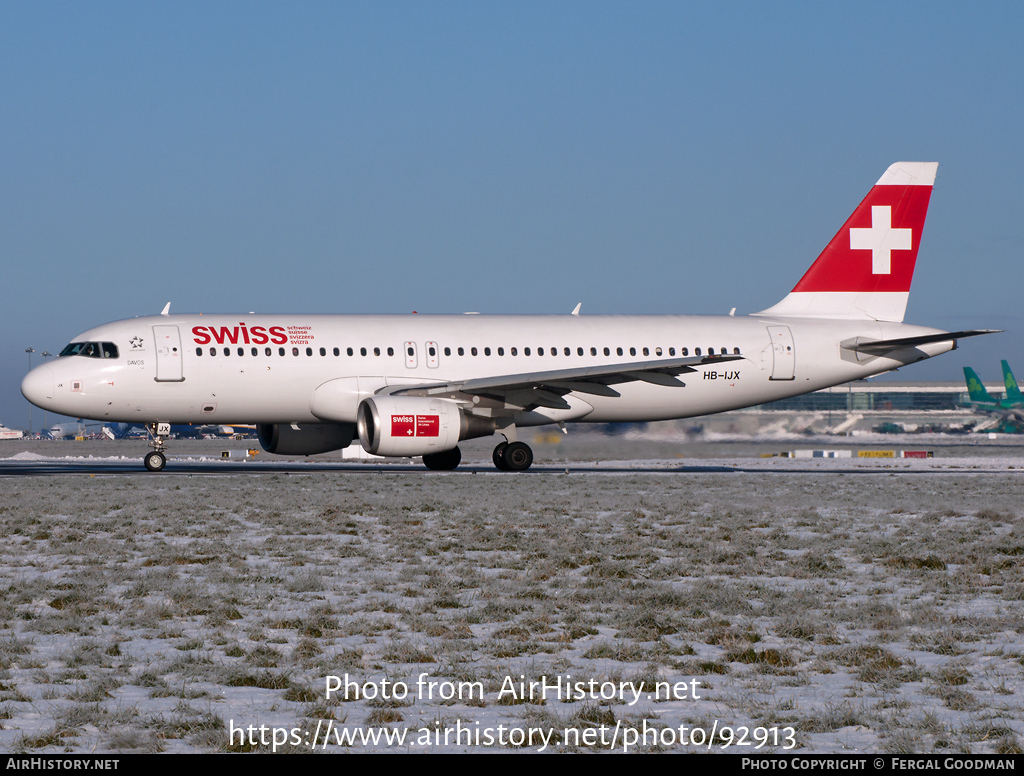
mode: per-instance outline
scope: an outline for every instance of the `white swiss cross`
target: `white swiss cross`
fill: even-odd
[[[910,250],[912,246],[912,229],[893,229],[891,225],[891,206],[872,206],[872,228],[850,228],[850,248],[857,250],[872,250],[872,274],[891,274],[891,250]]]

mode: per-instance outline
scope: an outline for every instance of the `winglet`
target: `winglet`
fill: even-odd
[[[164,307],[161,312],[160,315],[165,316],[169,316],[169,312],[171,304],[169,301]]]
[[[575,316],[579,316],[581,308],[582,303],[578,303],[573,310],[571,314]]]

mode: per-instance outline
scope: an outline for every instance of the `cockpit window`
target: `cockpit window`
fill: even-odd
[[[115,359],[119,357],[119,352],[117,347],[114,343],[108,342],[74,342],[67,345],[59,354],[60,357],[78,355],[92,358]]]

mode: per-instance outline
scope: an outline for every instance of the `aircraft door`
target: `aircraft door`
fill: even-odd
[[[437,368],[439,364],[438,351],[438,347],[436,342],[428,341],[425,345],[427,364],[428,368]]]
[[[418,364],[416,345],[414,342],[406,342],[403,344],[403,348],[405,355],[405,363],[407,368],[411,369],[415,369]]]
[[[179,330],[177,326],[169,325],[153,326],[154,339],[156,352],[156,381],[165,382],[180,382],[184,381],[182,370],[182,354]]]
[[[773,367],[770,380],[791,381],[795,379],[795,348],[791,329],[787,326],[767,326],[772,343]]]

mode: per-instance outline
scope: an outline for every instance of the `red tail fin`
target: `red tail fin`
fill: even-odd
[[[787,316],[862,318],[895,321],[903,320],[937,165],[931,162],[900,162],[889,167],[788,296],[763,314]]]

